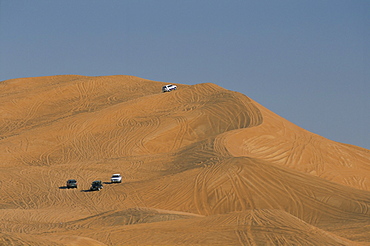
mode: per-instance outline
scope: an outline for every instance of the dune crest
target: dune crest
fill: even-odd
[[[264,119],[264,123],[252,129],[242,129],[225,133],[224,140],[225,145],[230,154],[234,156],[243,156],[261,159],[296,170],[316,176],[334,182],[359,189],[370,191],[370,151],[362,148],[332,141],[315,134],[309,132],[293,124],[278,116],[262,106],[254,102],[258,107],[262,113]]]

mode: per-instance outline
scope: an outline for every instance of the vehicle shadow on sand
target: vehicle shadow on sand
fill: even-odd
[[[86,190],[82,190],[79,192],[93,192],[93,190],[88,189]]]
[[[60,186],[59,189],[68,189],[68,187],[66,186]]]

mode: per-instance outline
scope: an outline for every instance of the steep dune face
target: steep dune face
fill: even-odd
[[[252,129],[241,129],[226,133],[222,136],[227,150],[234,156],[243,156],[261,159],[280,165],[323,178],[327,180],[364,190],[370,190],[370,151],[365,149],[328,140],[320,136],[304,130],[280,117],[258,104],[254,102],[260,110],[263,116],[264,123]]]
[[[368,226],[370,214],[370,197],[368,192],[362,191],[332,183],[322,179],[253,159],[247,158],[229,158],[222,160],[211,158],[196,167],[196,163],[187,170],[179,167],[177,174],[166,175],[161,178],[132,184],[125,186],[124,192],[132,202],[138,206],[159,207],[168,210],[179,210],[209,216],[241,211],[253,211],[257,209],[272,209],[286,212],[303,222],[325,230],[329,227],[331,232],[338,232],[337,235],[357,240],[367,240],[370,234],[359,229]],[[356,228],[361,231],[354,230],[348,233],[351,228]],[[304,229],[299,227],[299,231]]]
[[[0,218],[2,243],[17,245],[122,245],[126,244],[241,245],[363,245],[370,243],[370,150],[334,142],[300,128],[275,114],[242,94],[226,90],[214,84],[178,85],[178,90],[162,94],[161,87],[167,83],[147,80],[131,76],[88,77],[71,75],[11,80],[0,82],[2,93],[0,97],[0,155],[1,159],[0,176],[1,183]],[[102,180],[105,188],[98,192],[89,192],[90,183],[94,180]],[[109,179],[112,173],[121,173],[124,181],[120,184],[111,184]],[[64,182],[72,177],[78,180],[78,189],[67,189]]]

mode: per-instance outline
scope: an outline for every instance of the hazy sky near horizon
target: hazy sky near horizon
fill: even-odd
[[[241,92],[281,116],[307,130],[332,140],[355,145],[370,149],[370,1],[366,0],[261,0],[257,1],[243,0],[115,0],[67,0],[61,1],[39,0],[0,0],[0,81],[16,78],[70,74],[94,76],[117,75],[131,75],[153,80],[190,85],[207,82],[211,82],[230,90]]]

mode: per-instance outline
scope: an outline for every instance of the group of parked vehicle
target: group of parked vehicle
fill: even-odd
[[[89,190],[92,191],[99,191],[103,188],[103,184],[101,180],[97,180],[93,181]],[[66,183],[66,187],[69,189],[73,188],[77,188],[78,186],[77,180],[73,179],[68,179]],[[113,174],[111,178],[111,183],[120,183],[122,182],[122,178],[120,174]]]

